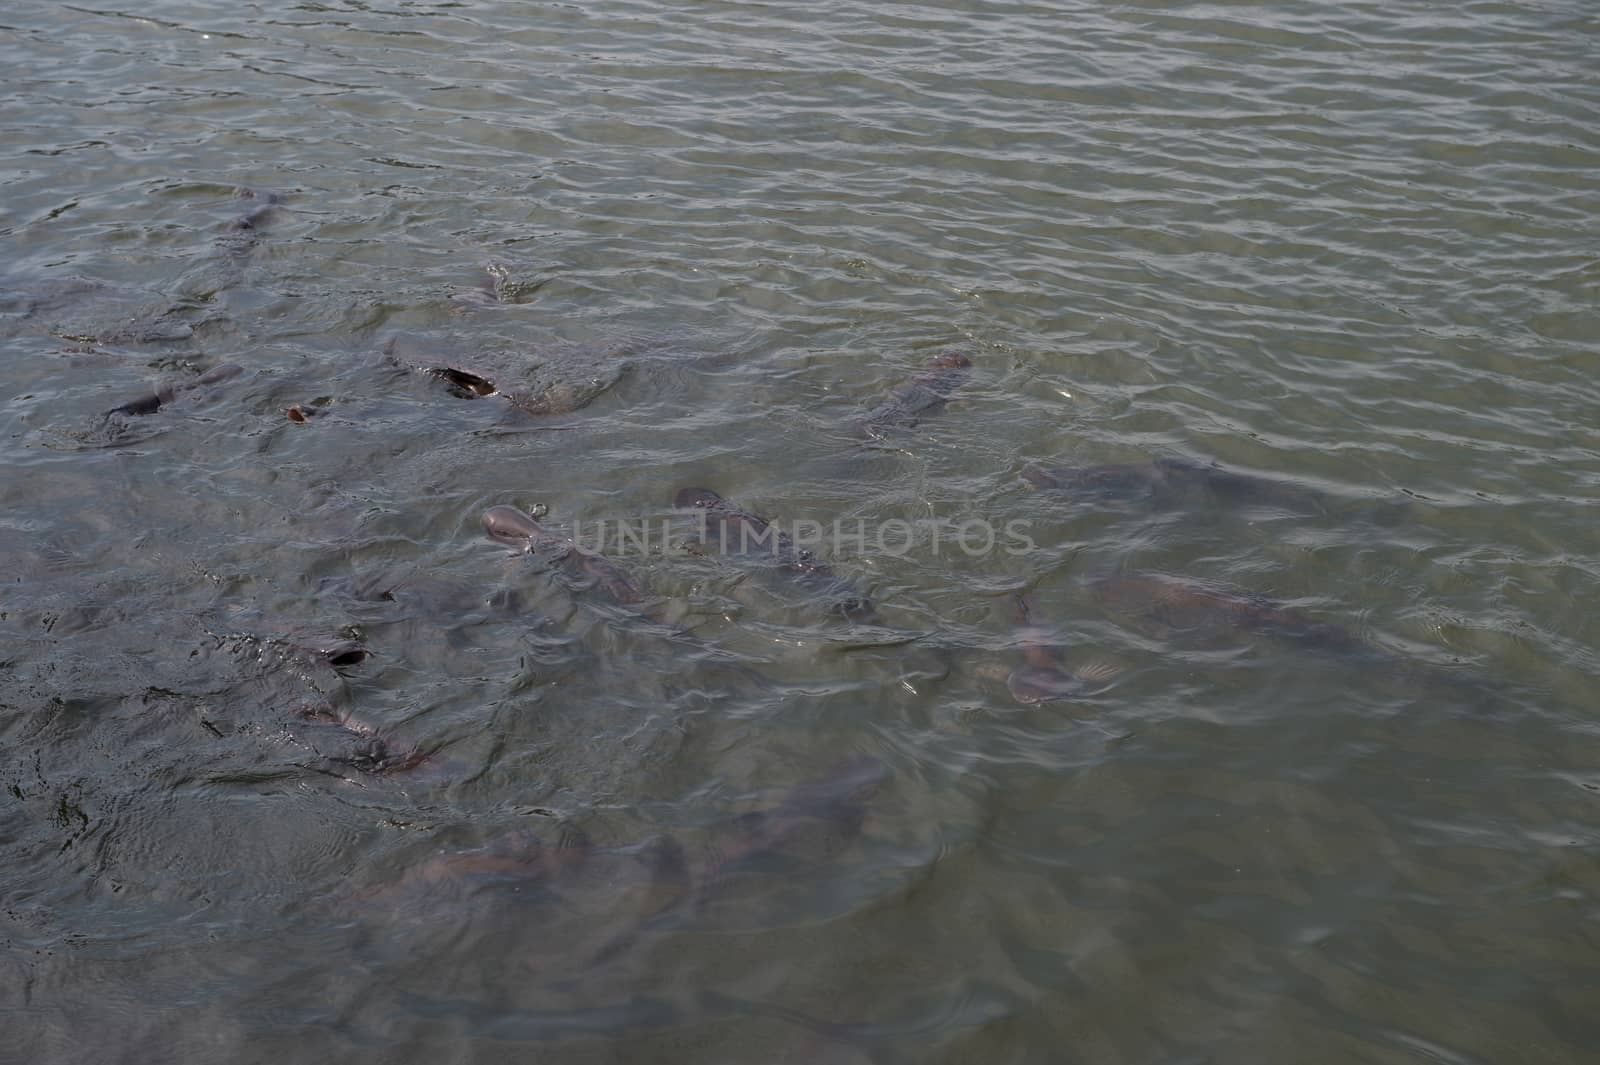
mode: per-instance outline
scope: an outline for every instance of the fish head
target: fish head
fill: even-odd
[[[1067,496],[1075,501],[1090,502],[1128,503],[1145,501],[1153,496],[1162,477],[1155,467],[1144,464],[1112,464],[1086,467],[1053,467],[1031,466],[1022,471],[1021,477],[1036,488],[1048,489]]]
[[[724,502],[723,498],[717,493],[708,489],[691,487],[679,490],[674,496],[674,506],[681,509],[698,508],[708,508]]]
[[[848,621],[871,625],[880,624],[881,618],[874,603],[864,596],[850,596],[832,603],[831,610]]]
[[[1029,665],[1013,670],[1007,679],[1007,686],[1013,697],[1020,703],[1031,705],[1076,697],[1082,694],[1087,686],[1082,679],[1071,673],[1056,667]]]
[[[479,398],[496,394],[497,388],[494,382],[478,374],[448,366],[425,367],[426,373],[445,382],[453,394],[460,398]]]
[[[490,538],[512,546],[525,547],[544,535],[544,528],[529,515],[511,506],[499,505],[490,508],[483,513],[481,521],[485,531]]]
[[[363,662],[370,656],[370,652],[359,642],[353,639],[333,638],[323,642],[307,645],[326,662],[337,670],[351,668]]]

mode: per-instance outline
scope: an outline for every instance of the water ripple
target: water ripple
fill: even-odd
[[[1581,933],[1600,886],[1583,861],[1595,800],[1596,433],[1597,19],[1574,2],[1228,5],[1047,3],[583,4],[299,2],[262,9],[155,0],[138,9],[22,2],[2,19],[3,206],[0,601],[4,932],[29,1060],[82,1060],[85,1043],[147,1056],[431,1059],[515,1041],[559,1060],[1036,1060],[1068,1047],[1086,1061],[1311,1058],[1580,1061],[1594,1033],[1578,988],[1595,947]],[[482,537],[477,515],[494,504],[536,509],[558,534],[603,521],[664,520],[674,490],[698,484],[770,519],[913,524],[910,553],[867,539],[820,547],[837,574],[876,599],[882,624],[852,627],[791,580],[664,539],[618,560],[653,605],[643,612]],[[337,903],[452,853],[555,830],[621,849],[583,888],[482,877],[374,914]],[[631,369],[579,411],[534,416],[421,373],[434,357],[503,373],[611,344],[630,348]],[[1320,501],[1309,509],[1187,495],[1091,500],[1029,487],[1030,465],[1139,468],[1157,459],[1246,475]],[[776,832],[714,903],[650,924],[669,880],[641,876],[632,846],[672,839],[695,860],[792,794],[810,832]],[[1344,659],[1232,615],[1177,627],[1096,599],[1109,575],[1163,573],[1344,635]],[[943,410],[898,437],[862,439],[864,412],[953,349],[974,369]],[[1026,654],[1116,670],[1102,691],[1068,704],[1017,704],[1005,680]],[[830,765],[865,754],[883,760],[889,783],[851,808],[858,832],[803,789]],[[1025,522],[1036,548],[1021,556],[943,550],[921,521]],[[236,244],[240,187],[283,195],[273,222]],[[150,414],[106,412],[165,385],[175,397]],[[183,387],[227,362],[243,368],[224,388]],[[363,650],[337,666],[321,650],[340,640]]]

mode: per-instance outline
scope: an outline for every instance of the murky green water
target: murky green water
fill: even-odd
[[[1,1058],[11,1061],[1557,1063],[1590,1060],[1600,959],[1600,726],[1594,694],[1600,481],[1600,19],[1580,2],[1229,5],[304,3],[235,7],[155,0],[132,9],[20,2],[0,13],[4,369],[0,374],[0,650]],[[674,492],[694,485],[774,520],[913,525],[909,551],[869,538],[819,546],[823,581],[657,540],[616,554],[637,601],[549,551],[520,556],[481,533],[488,506],[535,508],[555,533],[670,519]],[[973,363],[945,409],[885,420],[866,412],[947,351]],[[932,522],[1024,523],[1035,549],[968,553],[933,533]],[[1063,699],[1019,703],[1006,678],[1028,664],[1093,678]],[[876,602],[876,622],[828,608],[833,580]],[[1035,466],[1103,468],[1037,489],[1021,475]],[[1208,462],[1267,481],[1207,482]]]

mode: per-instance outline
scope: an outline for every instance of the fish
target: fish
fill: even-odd
[[[1017,604],[1020,622],[1016,638],[1022,650],[1023,663],[1006,676],[1007,689],[1018,702],[1029,705],[1076,698],[1097,693],[1120,671],[1116,667],[1103,663],[1092,663],[1071,672],[1062,665],[1061,651],[1050,628],[1031,623],[1029,606],[1025,597],[1018,595]]]
[[[181,394],[227,381],[243,373],[243,367],[237,364],[225,363],[205,372],[192,381],[160,386],[154,391],[109,409],[102,414],[102,419],[110,419],[117,416],[149,416],[174,401]]]
[[[224,232],[230,234],[252,234],[266,227],[275,221],[285,200],[281,194],[274,192],[260,192],[247,188],[240,188],[235,196],[241,199],[256,199],[262,202],[229,221],[224,227]]]
[[[691,887],[679,900],[605,946],[594,959],[598,962],[610,959],[645,935],[697,917],[724,891],[731,875],[745,871],[776,854],[809,831],[819,828],[837,839],[853,839],[860,834],[866,817],[865,804],[890,777],[884,762],[868,755],[844,760],[824,774],[795,786],[774,808],[746,813],[733,818],[721,832],[722,840],[708,849],[700,868],[689,876]]]
[[[1234,505],[1261,505],[1314,514],[1326,513],[1328,502],[1321,494],[1270,478],[1236,472],[1214,464],[1206,465],[1182,459],[1166,457],[1146,462],[1073,467],[1032,465],[1022,470],[1021,477],[1036,488],[1060,492],[1075,500],[1102,502],[1147,504],[1161,508],[1214,501]]]
[[[738,682],[731,690],[769,691],[773,683],[759,672],[737,662],[721,661],[718,652],[690,631],[670,619],[659,598],[650,595],[617,564],[602,555],[582,549],[574,541],[545,529],[531,516],[515,508],[502,505],[489,508],[482,516],[482,524],[490,538],[546,560],[575,585],[598,590],[605,599],[655,624],[664,636],[693,651],[709,672]]]
[[[563,345],[533,352],[477,352],[469,361],[428,352],[415,359],[408,354],[417,344],[412,337],[396,336],[385,343],[384,357],[390,363],[417,371],[444,382],[451,395],[466,399],[498,397],[516,411],[537,416],[563,415],[581,410],[618,383],[633,367],[640,345],[632,343]]]
[[[407,773],[434,762],[434,755],[419,745],[396,746],[392,739],[381,734],[378,729],[348,713],[342,713],[328,704],[303,707],[299,716],[307,722],[333,725],[357,737],[356,743],[336,754],[326,755],[329,761],[345,765],[371,775]],[[447,775],[451,770],[440,770]]]
[[[256,622],[251,631],[236,627],[238,622],[250,619],[234,617],[231,631],[208,631],[209,635],[234,653],[254,658],[273,674],[300,684],[302,690],[286,700],[289,715],[313,725],[334,726],[344,741],[354,741],[354,746],[324,757],[369,773],[385,774],[409,771],[434,762],[433,753],[414,745],[398,746],[392,737],[349,707],[352,696],[347,680],[348,673],[372,657],[355,629],[334,633],[306,630],[295,626]]]
[[[278,217],[285,200],[281,194],[240,187],[234,195],[239,199],[259,201],[257,205],[224,223],[213,243],[214,253],[203,258],[174,283],[172,290],[180,294],[153,308],[137,314],[116,328],[88,338],[100,343],[136,343],[167,342],[193,338],[195,325],[202,323],[191,316],[210,307],[218,294],[239,284],[252,254],[269,225]]]
[[[583,834],[569,830],[556,844],[547,844],[531,831],[515,830],[483,845],[444,852],[406,871],[393,881],[356,892],[342,899],[345,907],[397,911],[403,908],[435,910],[440,903],[497,888],[515,892],[551,886],[581,871],[595,853],[592,845]]]
[[[969,356],[961,352],[947,352],[932,359],[921,374],[895,389],[883,400],[867,412],[861,423],[862,430],[870,437],[880,439],[893,431],[915,427],[925,416],[937,413],[970,376],[972,362]]]
[[[581,882],[585,872],[600,857],[619,857],[643,866],[649,886],[664,889],[665,899],[632,928],[602,949],[596,960],[612,957],[647,934],[698,914],[723,889],[727,875],[783,848],[812,826],[853,838],[865,823],[863,804],[889,778],[887,768],[876,758],[862,757],[845,761],[822,776],[798,785],[775,807],[738,816],[723,826],[724,845],[709,851],[697,869],[691,867],[685,846],[671,836],[658,835],[634,844],[597,846],[579,830],[568,828],[555,843],[547,843],[531,831],[515,829],[484,845],[448,851],[422,862],[390,882],[348,895],[343,901],[364,910],[430,907],[494,891],[519,893]],[[615,868],[605,869],[607,881],[615,879]]]
[[[796,545],[792,538],[765,520],[740,508],[710,489],[689,487],[675,493],[674,506],[681,510],[695,510],[702,516],[700,535],[701,545],[714,540],[724,552],[749,556],[764,545],[780,570],[829,602],[831,611],[851,620],[874,624],[879,620],[874,604],[809,551]]]
[[[1445,667],[1381,648],[1341,625],[1321,621],[1265,596],[1214,587],[1201,582],[1164,574],[1138,574],[1109,577],[1096,583],[1093,597],[1114,613],[1129,618],[1146,633],[1163,638],[1186,636],[1206,641],[1242,631],[1280,640],[1367,670],[1373,676],[1408,693],[1426,691],[1477,706],[1524,698],[1526,694],[1513,683],[1477,672]]]
[[[511,506],[499,505],[484,511],[481,520],[485,532],[496,541],[545,558],[570,578],[597,589],[613,603],[647,612],[639,608],[652,599],[620,566],[599,554],[582,550],[573,540],[547,530],[528,514]]]
[[[356,739],[357,743],[344,753],[330,756],[332,760],[375,774],[406,772],[429,762],[431,755],[415,744],[400,748],[384,731],[344,705],[347,700],[346,673],[370,659],[371,653],[361,640],[345,633],[333,634],[309,633],[283,628],[277,636],[234,636],[238,641],[255,643],[263,653],[275,654],[280,666],[302,677],[316,696],[300,703],[295,715],[306,722],[333,725]],[[331,694],[323,691],[324,687],[332,689]]]
[[[213,243],[213,253],[195,257],[194,264],[169,286],[167,294],[152,298],[149,293],[76,277],[34,277],[0,274],[0,332],[41,332],[80,345],[70,350],[81,353],[93,351],[96,345],[170,343],[192,340],[197,326],[213,311],[216,294],[236,284],[262,232],[275,216],[284,199],[277,194],[240,189],[238,197],[264,201],[222,225]]]
[[[452,393],[462,398],[480,398],[496,394],[497,386],[487,378],[465,371],[445,366],[426,367],[425,372],[447,383]]]
[[[865,804],[889,778],[889,771],[881,760],[870,756],[858,756],[841,762],[822,775],[794,786],[774,808],[742,814],[732,820],[722,842],[711,848],[696,880],[694,895],[685,905],[691,913],[702,909],[722,891],[728,877],[780,851],[804,833],[818,827],[848,839],[859,835],[865,820]]]
[[[1232,632],[1245,632],[1268,636],[1330,652],[1349,655],[1379,655],[1380,651],[1343,626],[1318,620],[1265,596],[1217,588],[1199,581],[1163,574],[1122,574],[1099,580],[1092,589],[1095,599],[1115,613],[1134,618],[1144,629],[1165,636],[1181,634],[1215,637]]]
[[[824,822],[852,836],[860,832],[865,814],[862,804],[879,790],[889,776],[888,769],[879,759],[869,756],[860,756],[842,762],[823,775],[795,786],[775,808],[742,815],[734,820],[735,837],[717,851],[704,879],[703,890],[714,884],[731,869],[778,850],[810,823]]]

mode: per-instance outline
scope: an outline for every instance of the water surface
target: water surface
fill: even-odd
[[[1590,992],[1600,965],[1600,727],[1595,716],[1600,285],[1600,22],[1584,4],[746,3],[45,4],[22,1],[2,15],[0,431],[0,745],[0,991],[14,1060],[861,1062],[1583,1062],[1598,1037]],[[652,598],[646,614],[482,536],[479,513],[500,503],[538,510],[552,530],[664,517],[679,488],[700,485],[778,521],[1028,522],[1036,550],[969,555],[922,532],[906,552],[868,541],[818,549],[835,574],[877,602],[879,625],[830,614],[805,583],[661,542],[618,561]],[[1094,592],[1118,573],[1163,574],[1281,603],[1374,649],[1352,657],[1243,625],[1159,626]],[[1217,461],[1324,502],[1079,500],[1025,483],[1029,464],[1091,465]],[[1075,701],[1019,706],[1003,679],[1022,659],[1014,594],[1023,590],[1067,668],[1116,667],[1109,688]],[[947,351],[968,353],[973,373],[942,412],[873,440],[865,413]],[[424,371],[431,366],[554,382],[585,402],[531,415]],[[102,413],[166,385],[173,398],[149,415]],[[816,782],[881,765],[861,794]],[[230,225],[277,193],[285,202],[262,226]],[[230,362],[244,372],[214,387],[181,387]],[[336,669],[322,653],[344,640],[366,652]]]

